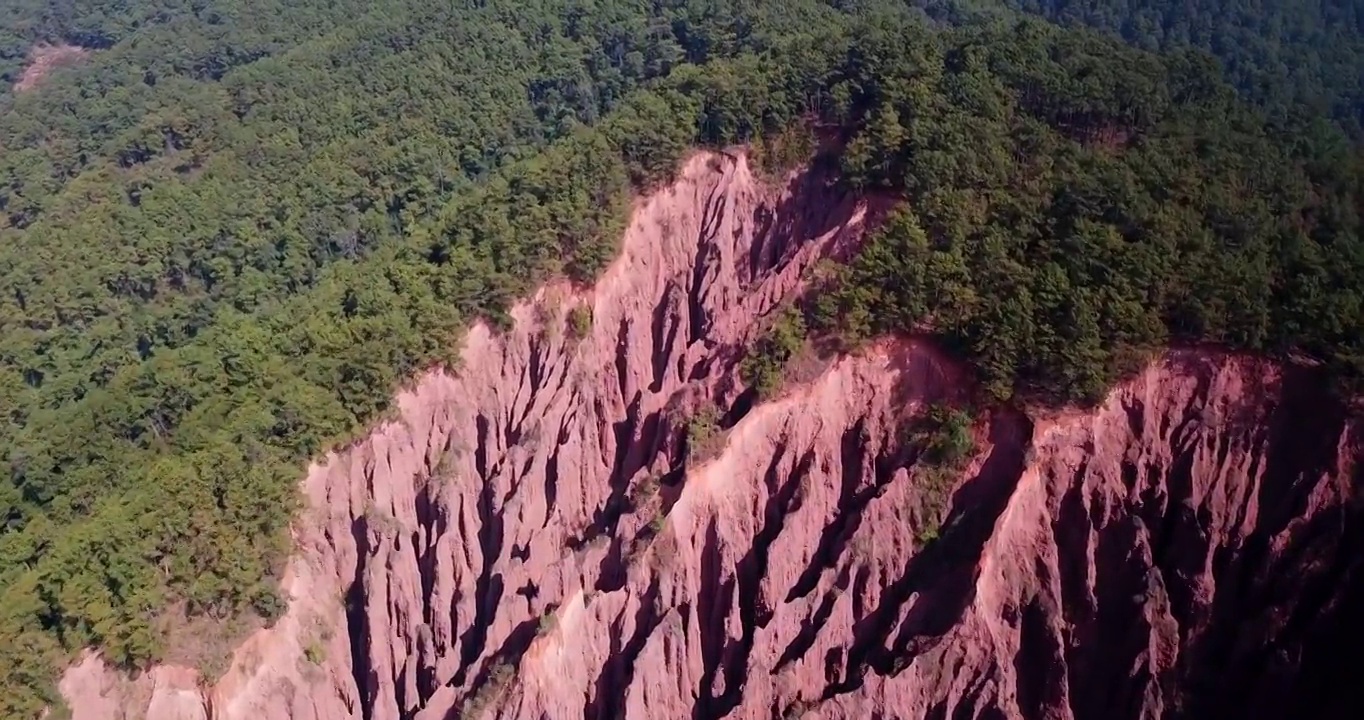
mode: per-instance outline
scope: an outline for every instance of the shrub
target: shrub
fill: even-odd
[[[591,330],[593,319],[591,307],[585,304],[581,304],[572,308],[568,314],[568,333],[571,340],[577,341],[587,336]]]
[[[515,667],[509,662],[501,662],[491,671],[486,679],[474,694],[465,701],[460,717],[472,719],[480,717],[511,683],[515,676]]]
[[[780,312],[772,325],[753,347],[740,365],[741,377],[763,397],[769,397],[779,389],[787,363],[801,348],[805,341],[807,329],[803,316],[795,306],[789,306]]]
[[[817,146],[817,140],[810,125],[804,122],[797,122],[782,130],[756,137],[750,145],[749,156],[755,166],[767,180],[779,180],[785,174],[810,160],[814,154]]]
[[[938,467],[955,467],[966,460],[975,451],[975,442],[971,433],[972,419],[968,412],[943,404],[934,404],[929,407],[926,412],[911,424],[909,442],[920,454],[920,461]]]
[[[719,415],[717,409],[712,405],[701,409],[688,420],[686,434],[688,453],[688,459],[700,462],[716,456],[723,447],[723,431],[719,424]]]
[[[630,496],[630,505],[632,510],[638,510],[650,503],[657,497],[660,489],[659,479],[657,475],[651,474],[637,483]]]
[[[267,583],[260,583],[252,599],[252,607],[268,624],[272,624],[286,613],[289,605],[281,596],[276,587]]]
[[[916,456],[915,478],[919,481],[916,487],[920,501],[917,513],[922,522],[915,535],[922,546],[935,541],[939,534],[941,518],[947,506],[952,485],[975,450],[975,442],[971,432],[972,418],[968,412],[942,404],[934,404],[908,425],[906,441]]]

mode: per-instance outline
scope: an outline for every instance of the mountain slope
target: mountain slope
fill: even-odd
[[[398,398],[399,415],[356,444],[321,460],[308,474],[285,618],[238,648],[226,677],[200,696],[192,669],[160,668],[125,690],[90,659],[63,680],[76,720],[112,718],[96,708],[148,710],[148,720],[176,718],[720,717],[1209,718],[1343,717],[1360,664],[1339,652],[1364,630],[1347,612],[1364,587],[1358,554],[1362,439],[1356,422],[1327,397],[1319,372],[1223,353],[1167,353],[1091,410],[1032,414],[1000,409],[975,423],[974,450],[959,471],[934,466],[905,430],[933,404],[958,401],[967,387],[962,368],[921,341],[888,339],[842,358],[770,401],[750,405],[738,379],[740,351],[801,287],[801,270],[856,241],[877,209],[831,191],[818,174],[795,179],[786,194],[761,188],[742,156],[700,155],[689,161],[677,182],[638,204],[620,258],[590,292],[552,285],[513,310],[514,325],[501,336],[477,326],[465,340],[462,371],[430,373]],[[719,404],[723,440],[701,444],[692,428],[713,401]],[[572,307],[592,307],[592,329],[579,338],[567,331]]]
[[[899,2],[781,3],[567,1],[365,5],[292,3],[280,10],[254,2],[59,6],[19,36],[90,44],[89,56],[4,101],[0,125],[0,448],[9,482],[0,482],[0,716],[30,718],[57,700],[52,677],[87,647],[124,671],[177,662],[216,676],[229,641],[280,619],[302,468],[398,412],[392,392],[433,369],[458,372],[460,339],[476,320],[495,334],[514,326],[511,303],[555,277],[587,284],[616,256],[633,198],[670,179],[688,147],[748,144],[761,175],[804,162],[819,145],[818,173],[848,198],[905,200],[860,248],[818,268],[809,300],[756,328],[737,368],[744,408],[779,384],[806,326],[852,350],[876,335],[931,334],[985,391],[968,393],[986,409],[1014,402],[1099,401],[1174,340],[1320,363],[1343,389],[1364,369],[1364,245],[1359,241],[1359,163],[1330,128],[1287,132],[1238,100],[1205,59],[1142,53],[1096,34],[1025,21],[938,28]],[[933,406],[908,429],[915,446],[955,467],[969,439],[963,410]],[[688,420],[688,437],[707,446],[721,417]],[[591,322],[580,307],[566,331],[578,336]],[[686,312],[700,326],[704,308]]]

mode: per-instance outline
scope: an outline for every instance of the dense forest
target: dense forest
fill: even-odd
[[[1208,51],[1222,61],[1228,80],[1247,98],[1264,108],[1271,118],[1303,120],[1317,116],[1334,118],[1353,136],[1364,131],[1364,3],[1359,0],[1060,0],[991,0],[1012,8],[1039,14],[1062,25],[1084,25],[1116,33],[1135,46],[1150,50],[1175,50],[1190,46]]]
[[[241,0],[24,3],[0,23],[0,70],[12,82],[33,43],[71,42],[96,50],[76,66],[56,70],[35,90],[0,95],[0,444],[9,482],[0,482],[0,717],[31,718],[53,700],[53,672],[79,647],[99,645],[111,659],[134,668],[163,654],[169,615],[274,617],[283,607],[272,580],[285,551],[295,483],[306,460],[382,416],[393,387],[425,366],[451,361],[461,331],[474,316],[499,321],[508,302],[549,275],[589,279],[612,256],[631,193],[665,180],[687,147],[750,141],[814,119],[842,127],[848,143],[838,159],[850,192],[883,187],[907,202],[854,262],[830,275],[811,320],[854,341],[877,331],[934,331],[971,360],[994,396],[1091,397],[1155,346],[1174,338],[1309,355],[1357,378],[1364,363],[1358,154],[1332,126],[1290,127],[1262,97],[1241,101],[1208,55],[1178,49],[1160,57],[1094,33],[999,15],[942,26],[900,1],[555,0],[462,3]]]
[[[991,396],[1005,400],[1018,391],[1045,400],[1091,400],[1167,341],[1202,342],[1313,358],[1331,367],[1350,388],[1364,375],[1364,243],[1360,242],[1361,159],[1338,132],[1321,124],[1287,130],[1248,109],[1223,85],[1207,57],[1185,52],[1164,58],[1116,46],[1099,37],[1027,22],[968,34],[948,33],[956,44],[916,46],[877,57],[875,75],[853,80],[868,93],[856,133],[842,156],[844,179],[856,187],[901,190],[907,202],[817,302],[817,324],[851,337],[907,329],[935,332],[972,359]]]

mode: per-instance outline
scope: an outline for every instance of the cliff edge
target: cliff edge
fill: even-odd
[[[88,653],[60,684],[76,720],[144,716],[149,720],[442,720],[446,718],[1261,718],[1343,716],[1358,667],[1334,659],[1364,639],[1360,620],[1341,610],[1363,606],[1360,430],[1312,370],[1212,352],[1170,351],[1094,409],[1033,416],[1002,410],[976,421],[976,455],[944,484],[905,442],[907,425],[930,404],[966,392],[962,369],[922,341],[887,339],[838,360],[773,401],[754,404],[736,374],[743,353],[817,260],[852,250],[883,207],[843,195],[819,172],[792,175],[783,189],[759,183],[743,155],[694,155],[674,184],[638,202],[618,259],[590,291],[554,284],[513,309],[510,330],[470,329],[458,369],[431,371],[398,396],[396,418],[310,467],[302,488],[309,507],[296,523],[296,553],[285,576],[288,614],[238,647],[226,674],[211,685],[186,668],[160,666],[130,681]],[[720,408],[706,453],[692,421],[709,407]],[[942,527],[923,532],[936,511]]]

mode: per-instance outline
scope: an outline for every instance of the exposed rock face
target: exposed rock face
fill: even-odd
[[[1362,601],[1359,432],[1307,371],[1283,371],[1264,361],[1191,352],[1172,353],[1114,392],[1098,410],[1039,418],[1001,411],[977,425],[979,452],[960,477],[948,478],[946,517],[937,541],[922,531],[936,523],[933,475],[903,443],[905,421],[928,403],[964,391],[959,369],[922,343],[888,340],[836,361],[814,380],[755,406],[735,378],[736,362],[774,308],[800,290],[802,274],[819,258],[855,245],[874,208],[836,196],[813,174],[778,192],[756,183],[742,158],[701,154],[685,166],[678,183],[639,204],[619,259],[590,293],[552,287],[514,311],[515,326],[500,336],[479,325],[470,332],[458,372],[432,372],[397,398],[398,419],[312,467],[303,487],[312,508],[297,526],[298,552],[286,576],[290,612],[239,648],[225,678],[198,692],[191,672],[161,667],[134,682],[117,681],[90,655],[61,685],[78,720],[103,720],[127,709],[155,720],[542,718],[989,718],[1326,717],[1345,710],[1341,668],[1327,659],[1364,636],[1343,608]],[[701,462],[686,421],[717,401],[729,429],[716,456]],[[592,307],[592,332],[573,338],[564,319],[580,303]]]

